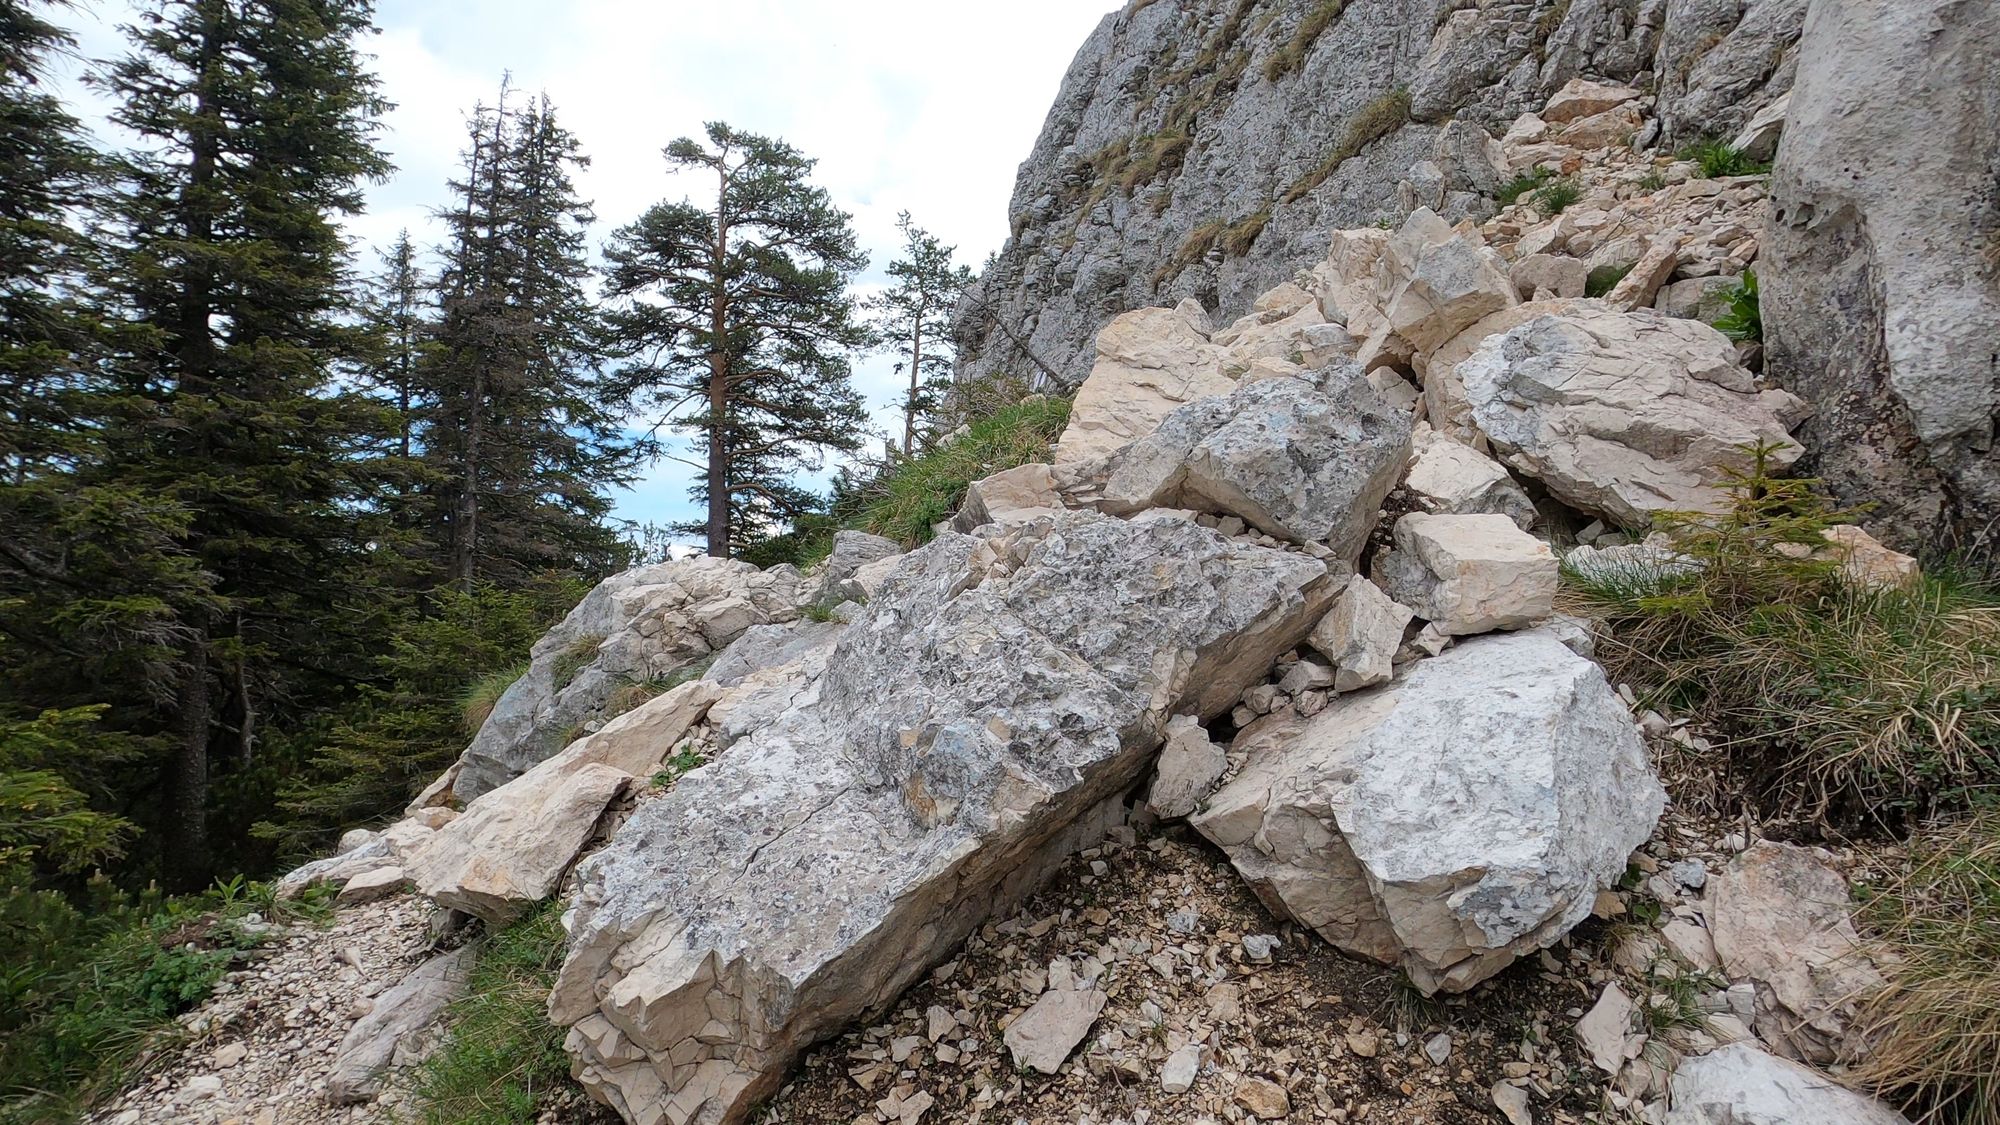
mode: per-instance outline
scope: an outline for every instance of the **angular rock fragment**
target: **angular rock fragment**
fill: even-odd
[[[1212,716],[1226,709],[1321,617],[1337,586],[1320,561],[1227,539],[1185,520],[1127,521],[1073,512],[980,540],[948,532],[908,557],[846,632],[808,698],[635,811],[609,844],[580,866],[569,952],[550,1002],[585,1088],[635,1123],[733,1121],[771,1090],[800,1050],[892,1000],[989,916],[1017,904],[1065,853],[1108,827],[1108,814],[1149,763],[1173,713]]]
[[[1749,447],[1763,442],[1776,448],[1770,466],[1782,471],[1803,452],[1786,431],[1804,415],[1800,401],[1781,390],[1758,391],[1754,378],[1735,363],[1734,345],[1712,327],[1642,309],[1625,313],[1592,303],[1565,314],[1540,316],[1487,340],[1454,369],[1477,426],[1508,465],[1541,482],[1562,501],[1626,528],[1644,527],[1652,512],[1664,509],[1713,510],[1726,498],[1717,487],[1728,470],[1750,469]]]
[[[461,815],[427,841],[405,865],[416,888],[442,906],[466,911],[494,924],[505,924],[549,896],[593,833],[605,809],[634,778],[650,774],[723,692],[717,684],[701,680],[688,682],[622,716],[522,775],[473,801]]]
[[[1227,768],[1227,759],[1223,750],[1211,742],[1206,732],[1192,716],[1177,716],[1168,725],[1166,739],[1159,756],[1153,781],[1147,795],[1147,804],[1162,818],[1175,818],[1187,815],[1208,795]]]
[[[1394,601],[1373,582],[1359,575],[1349,581],[1335,604],[1308,637],[1308,643],[1333,663],[1335,670],[1333,689],[1342,693],[1388,681],[1393,674],[1393,660],[1406,628],[1416,612]]]
[[[1533,504],[1519,484],[1493,459],[1463,443],[1420,425],[1413,441],[1415,456],[1403,484],[1424,511],[1434,514],[1502,514],[1526,531],[1538,518]]]
[[[1416,351],[1429,352],[1488,315],[1520,302],[1505,265],[1495,252],[1485,246],[1477,234],[1459,232],[1430,210],[1419,208],[1390,239],[1383,261],[1386,298],[1383,307],[1386,330],[1407,342]]]
[[[1325,542],[1339,555],[1351,558],[1359,551],[1383,501],[1407,462],[1411,427],[1409,416],[1386,402],[1355,365],[1331,367],[1314,380],[1288,377],[1265,379],[1239,386],[1230,394],[1189,404],[1166,418],[1155,433],[1130,445],[1114,459],[1099,507],[1116,515],[1163,506],[1230,513],[1271,535],[1297,542]]]
[[[1061,512],[1064,505],[1057,491],[1051,466],[1044,464],[1025,464],[993,474],[968,486],[965,499],[953,520],[954,529],[967,533],[986,523],[1016,523]]]
[[[1594,115],[1633,101],[1639,97],[1639,91],[1622,85],[1594,82],[1580,77],[1569,81],[1549,99],[1539,116],[1540,120],[1552,125],[1567,123],[1577,119]]]
[[[1464,990],[1499,971],[1517,956],[1548,946],[1589,915],[1597,892],[1623,874],[1631,850],[1647,839],[1665,803],[1627,709],[1596,667],[1543,632],[1480,637],[1414,666],[1402,679],[1366,692],[1340,696],[1314,719],[1268,720],[1244,734],[1255,739],[1243,772],[1217,792],[1191,823],[1225,851],[1265,904],[1351,953],[1403,967],[1424,992]]]
[[[1732,981],[1749,981],[1756,986],[1755,1030],[1779,1054],[1821,1064],[1858,1055],[1862,1046],[1851,1029],[1859,1002],[1884,981],[1864,952],[1851,917],[1852,903],[1847,881],[1816,850],[1759,840],[1708,881],[1704,911],[1721,965]]]
[[[1004,1030],[1003,1039],[1017,1067],[1031,1069],[1050,1075],[1057,1073],[1068,1056],[1081,1041],[1107,1002],[1107,993],[1094,989],[1077,991],[1051,988]]]
[[[1681,1060],[1670,1082],[1670,1109],[1664,1119],[1666,1125],[1807,1125],[1910,1125],[1904,1116],[1875,1098],[1850,1090],[1824,1074],[1771,1055],[1748,1043],[1735,1043],[1697,1057]]]
[[[1560,579],[1560,566],[1547,544],[1521,530],[1510,518],[1498,515],[1431,515],[1413,512],[1398,521],[1394,531],[1395,549],[1378,556],[1373,574],[1388,594],[1448,635],[1466,635],[1524,627],[1549,618]]]
[[[466,990],[475,949],[468,947],[432,957],[379,997],[367,1013],[350,1028],[336,1050],[327,1078],[327,1098],[336,1105],[367,1103],[381,1091],[385,1071],[393,1065],[412,1065],[420,1060],[430,1029],[440,1020],[449,1004]]]
[[[835,532],[832,549],[811,600],[817,605],[828,606],[851,600],[860,601],[865,599],[866,593],[855,580],[856,572],[865,565],[902,554],[902,547],[892,540],[862,531],[843,529]]]

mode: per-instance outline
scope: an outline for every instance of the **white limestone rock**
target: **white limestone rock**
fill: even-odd
[[[1060,512],[1065,507],[1056,487],[1052,466],[1032,462],[999,472],[968,485],[966,496],[953,520],[954,530],[969,532],[987,523],[1015,524]]]
[[[1713,510],[1726,499],[1718,486],[1728,470],[1752,467],[1746,448],[1762,442],[1776,447],[1770,465],[1781,472],[1803,452],[1787,431],[1804,415],[1803,403],[1781,390],[1759,390],[1752,375],[1737,365],[1732,342],[1710,326],[1644,309],[1624,312],[1591,302],[1566,313],[1539,316],[1488,339],[1454,368],[1475,424],[1506,464],[1541,482],[1562,501],[1626,528],[1645,527],[1654,511],[1665,509]]]
[[[1498,514],[1507,516],[1525,531],[1532,526],[1538,517],[1535,507],[1523,489],[1499,463],[1468,445],[1420,424],[1413,439],[1414,458],[1403,484],[1423,511],[1435,514]]]
[[[1098,989],[1074,990],[1050,988],[1004,1030],[1003,1039],[1016,1067],[1035,1070],[1046,1075],[1056,1074],[1069,1055],[1082,1040],[1107,1002],[1108,994]]]
[[[1525,627],[1550,618],[1560,578],[1559,564],[1547,544],[1521,530],[1512,519],[1499,515],[1435,515],[1412,513],[1401,518],[1394,529],[1394,549],[1377,557],[1373,576],[1391,596],[1448,635],[1458,636]]]
[[[1335,665],[1333,687],[1336,692],[1352,691],[1387,681],[1393,676],[1393,659],[1415,611],[1394,601],[1371,580],[1357,575],[1348,582],[1337,601],[1308,637],[1308,643]]]
[[[1748,1043],[1734,1043],[1680,1062],[1669,1085],[1671,1106],[1663,1125],[1910,1125],[1904,1116],[1878,1100],[1847,1088],[1827,1076],[1793,1062],[1775,1057]]]
[[[469,946],[431,958],[375,999],[372,1007],[349,1030],[336,1049],[327,1077],[326,1096],[336,1106],[371,1102],[381,1092],[386,1071],[393,1065],[412,1065],[421,1060],[431,1032],[451,1002],[465,992],[476,950]]]
[[[832,547],[811,597],[813,604],[831,607],[845,601],[863,601],[867,595],[855,576],[861,567],[895,557],[902,553],[902,547],[893,540],[857,530],[843,529],[835,532]]]
[[[1187,816],[1211,793],[1228,766],[1226,753],[1210,740],[1207,733],[1193,716],[1178,716],[1170,721],[1146,801],[1155,813],[1165,819]]]
[[[579,865],[568,956],[550,1001],[584,1088],[635,1123],[733,1120],[772,1089],[801,1050],[896,997],[991,915],[1013,909],[1063,855],[1107,829],[1121,796],[1145,771],[1173,716],[1222,713],[1320,618],[1338,586],[1321,563],[1303,554],[1256,547],[1179,519],[1130,522],[1076,512],[978,539],[948,532],[910,555],[846,631],[809,697],[634,812],[608,845]]]
[[[1341,949],[1404,969],[1423,992],[1462,991],[1498,972],[1517,956],[1548,946],[1590,915],[1596,894],[1623,874],[1630,852],[1647,839],[1665,804],[1628,711],[1597,667],[1544,633],[1476,638],[1412,667],[1403,678],[1372,690],[1336,698],[1318,717],[1267,720],[1244,735],[1252,740],[1244,771],[1215,794],[1191,823],[1225,852],[1267,906],[1308,926]]]
[[[1102,328],[1096,337],[1097,360],[1074,398],[1069,421],[1055,448],[1057,463],[1086,461],[1107,456],[1126,444],[1153,431],[1175,408],[1204,397],[1228,393],[1236,384],[1222,372],[1223,350],[1209,342],[1205,329],[1182,309],[1144,308],[1120,315]]]
[[[1419,208],[1388,241],[1383,261],[1384,299],[1382,303],[1386,329],[1418,351],[1429,352],[1488,315],[1520,302],[1505,265],[1495,252],[1485,246],[1477,233],[1458,232],[1428,208]]]

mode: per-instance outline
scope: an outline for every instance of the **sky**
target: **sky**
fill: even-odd
[[[594,244],[656,202],[700,189],[669,177],[659,151],[676,136],[697,135],[711,119],[784,139],[819,160],[815,178],[849,214],[872,262],[860,286],[877,285],[898,244],[895,220],[901,210],[958,250],[958,260],[977,268],[1007,235],[1007,205],[1018,163],[1026,157],[1074,53],[1115,0],[1012,0],[1004,4],[911,0],[379,0],[376,35],[365,44],[390,102],[382,143],[398,168],[392,179],[370,190],[368,212],[349,225],[360,242],[383,246],[405,227],[423,244],[436,244],[442,232],[432,217],[464,141],[463,118],[476,101],[493,101],[504,71],[522,92],[547,92],[593,162],[577,179],[597,213]],[[618,517],[640,522],[688,519],[687,466],[664,460],[616,499]],[[135,9],[123,0],[85,0],[57,17],[75,32],[83,58],[109,58],[123,50],[118,28]],[[856,379],[887,430],[897,383],[889,357],[863,359]],[[65,89],[88,121],[101,118],[92,94],[71,80]]]

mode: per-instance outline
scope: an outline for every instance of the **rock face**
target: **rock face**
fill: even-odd
[[[419,890],[442,906],[463,910],[496,925],[506,924],[549,896],[594,831],[605,809],[636,778],[650,774],[723,693],[715,683],[699,680],[686,683],[622,716],[506,784],[475,799],[460,816],[430,838],[407,863],[409,873]]]
[[[533,647],[530,667],[502,696],[442,785],[433,786],[418,803],[439,803],[446,795],[466,803],[514,778],[563,749],[576,729],[609,717],[607,706],[619,689],[637,681],[662,678],[709,658],[754,625],[798,619],[803,583],[795,568],[780,567],[765,571],[745,563],[703,557],[633,569],[602,581],[553,629]]]
[[[1223,849],[1268,906],[1307,925],[1342,949],[1385,963],[1400,963],[1424,992],[1463,990],[1496,973],[1517,956],[1549,945],[1590,914],[1595,895],[1623,872],[1630,852],[1648,837],[1665,803],[1632,720],[1600,671],[1549,635],[1535,632],[1475,639],[1417,665],[1402,679],[1374,690],[1339,697],[1311,720],[1265,721],[1242,773],[1217,793],[1192,823]]]
[[[1511,467],[1539,480],[1564,502],[1625,527],[1644,527],[1654,510],[1713,508],[1723,498],[1715,486],[1725,469],[1749,467],[1746,446],[1762,442],[1779,447],[1772,464],[1782,470],[1803,452],[1786,431],[1805,413],[1802,403],[1784,391],[1760,390],[1751,374],[1737,365],[1732,344],[1712,327],[1643,309],[1627,313],[1600,306],[1534,318],[1482,343],[1455,371],[1477,427]]]
[[[1123,311],[1196,297],[1224,322],[1249,311],[1257,296],[1319,261],[1330,229],[1367,227],[1427,205],[1451,222],[1491,207],[1478,196],[1506,178],[1478,125],[1496,133],[1580,76],[1626,82],[1659,75],[1659,115],[1669,140],[1735,131],[1790,85],[1803,0],[1568,3],[1561,0],[1440,8],[1411,0],[1349,2],[1329,24],[1296,0],[1155,0],[1110,13],[1081,47],[1016,183],[1009,211],[1013,236],[961,305],[955,327],[963,376],[1035,372],[1053,383],[1075,387],[1091,368],[1091,340],[1107,319]],[[1634,110],[1626,103],[1555,125],[1556,130],[1595,128],[1615,143]]]
[[[1814,456],[1813,469],[1845,499],[1881,501],[1871,520],[1898,546],[1952,542],[1991,549],[2000,519],[2000,353],[2000,272],[1995,266],[2000,205],[1992,184],[2000,150],[2000,11],[1990,4],[1932,0],[1896,4],[1815,0],[1805,27],[1798,80],[1772,179],[1772,221],[1760,276],[1769,370],[1820,408],[1803,435]]]
[[[1788,844],[1760,841],[1738,856],[1708,883],[1706,913],[1716,953],[1731,980],[1754,982],[1756,990],[1755,1030],[1773,1049],[1792,1057],[1823,1064],[1858,1055],[1861,1044],[1849,1033],[1858,1002],[1884,981],[1865,955],[1851,917],[1851,896],[1845,879],[1819,853]]]
[[[734,1121],[771,1089],[799,1050],[865,1012],[879,1010],[986,918],[1032,889],[1048,863],[1106,824],[1100,810],[1139,777],[1174,713],[1212,716],[1227,708],[1318,620],[1338,587],[1320,561],[1226,539],[1187,520],[1123,521],[1077,512],[980,540],[949,532],[905,559],[843,636],[825,671],[794,707],[636,811],[608,845],[580,866],[569,953],[551,1001],[584,1086],[635,1123]]]
[[[1664,1120],[1669,1125],[1910,1125],[1905,1117],[1878,1100],[1848,1089],[1825,1075],[1768,1054],[1749,1044],[1737,1043],[1680,1062],[1670,1083],[1671,1107]]]
[[[1300,543],[1325,542],[1347,557],[1358,554],[1384,500],[1408,461],[1411,423],[1407,412],[1391,406],[1352,363],[1331,367],[1314,379],[1281,376],[1245,383],[1226,395],[1193,402],[1165,418],[1158,431],[1135,442],[1114,457],[1100,508],[1117,514],[1157,507],[1181,508],[1235,515],[1270,535]]]

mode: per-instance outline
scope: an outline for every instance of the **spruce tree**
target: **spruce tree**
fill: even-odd
[[[396,455],[408,462],[413,456],[418,419],[431,403],[421,378],[424,356],[434,327],[430,318],[431,286],[418,263],[413,242],[407,228],[379,255],[381,268],[365,306],[364,319],[373,347],[365,366],[367,377],[387,402],[394,405],[396,420]]]
[[[546,96],[524,108],[511,107],[504,85],[497,106],[474,109],[460,178],[449,184],[456,201],[444,215],[449,229],[439,319],[424,378],[435,400],[423,430],[424,455],[438,488],[439,522],[448,529],[444,571],[462,592],[484,579],[514,588],[547,569],[595,575],[616,566],[623,549],[607,522],[606,487],[629,478],[633,452],[595,364],[600,332],[584,238],[594,215],[575,190],[573,171],[588,163],[575,137],[560,125]]]
[[[155,843],[169,887],[205,885],[213,872],[209,823],[219,773],[237,774],[254,800],[268,801],[268,785],[255,780],[265,736],[340,692],[385,624],[369,552],[377,480],[370,461],[388,429],[382,410],[332,378],[337,367],[356,359],[355,301],[339,219],[362,209],[362,182],[385,175],[388,165],[372,143],[383,104],[354,41],[371,30],[368,0],[157,0],[129,32],[132,53],[112,66],[104,83],[121,101],[113,120],[140,140],[124,159],[107,280],[132,328],[111,362],[122,409],[106,421],[107,449],[85,484],[150,502],[172,517],[170,531],[146,560],[177,580],[166,586],[134,585],[121,596],[150,601],[161,628],[150,681],[131,687],[158,700],[143,733],[163,746]]]
[[[868,302],[880,339],[898,358],[896,370],[908,379],[902,407],[903,420],[902,455],[910,456],[919,450],[924,422],[934,413],[952,374],[954,350],[951,344],[950,319],[959,297],[974,278],[968,267],[953,264],[954,249],[914,224],[908,211],[899,214],[897,226],[904,239],[901,256],[887,267],[892,286]]]
[[[711,122],[706,143],[683,137],[664,150],[670,168],[701,174],[715,189],[701,201],[661,202],[615,235],[606,249],[609,294],[621,302],[611,316],[617,350],[626,359],[617,376],[663,426],[691,436],[703,475],[690,491],[707,509],[707,520],[687,529],[705,533],[709,554],[727,558],[740,541],[757,538],[817,507],[817,499],[793,480],[830,452],[857,449],[867,418],[850,376],[850,353],[868,340],[847,286],[866,261],[855,242],[848,215],[833,205],[826,191],[807,182],[815,163],[787,144]]]

